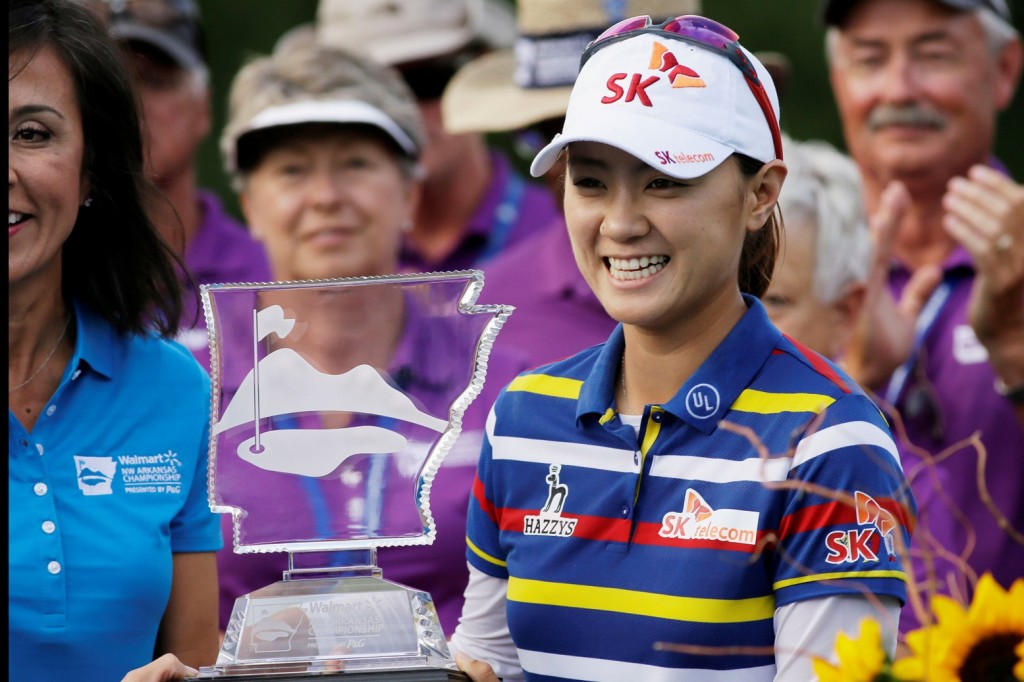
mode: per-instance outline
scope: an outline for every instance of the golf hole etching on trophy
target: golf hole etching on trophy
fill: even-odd
[[[234,553],[288,552],[288,567],[281,580],[236,599],[216,664],[200,670],[200,677],[269,678],[332,674],[415,680],[466,679],[453,663],[430,593],[388,580],[376,563],[377,548],[431,544],[437,532],[465,532],[457,528],[436,528],[430,505],[432,484],[442,462],[460,435],[464,412],[483,387],[491,347],[513,307],[475,304],[484,284],[482,272],[470,271],[276,283],[203,285],[201,293],[210,335],[212,392],[209,475],[210,506],[216,512],[231,514]]]

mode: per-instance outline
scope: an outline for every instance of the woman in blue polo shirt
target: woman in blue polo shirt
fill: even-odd
[[[84,5],[56,0],[10,0],[9,11],[9,669],[11,679],[111,681],[167,651],[193,666],[213,663],[217,650],[215,550],[222,546],[217,521],[207,504],[206,459],[210,393],[208,376],[184,348],[169,341],[177,326],[181,303],[175,261],[145,212],[151,186],[143,179],[139,111],[120,57],[101,24]]]
[[[519,376],[501,393],[492,411],[469,511],[467,554],[471,572],[463,614],[452,643],[462,667],[475,680],[660,680],[812,680],[810,655],[830,656],[839,630],[854,631],[861,617],[880,618],[893,649],[899,606],[907,597],[903,569],[914,510],[889,429],[870,399],[834,365],[782,335],[770,322],[758,297],[766,291],[778,250],[777,199],[786,175],[778,122],[778,99],[768,73],[730,29],[702,17],[685,16],[654,26],[649,17],[633,17],[610,28],[584,51],[562,132],[535,158],[531,171],[539,176],[566,155],[565,214],[577,265],[607,312],[620,323],[606,343]]]

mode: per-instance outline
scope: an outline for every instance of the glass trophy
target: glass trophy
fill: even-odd
[[[480,271],[456,272],[275,283],[203,285],[201,292],[210,337],[212,393],[209,468],[210,505],[214,511],[231,515],[234,553],[288,552],[288,567],[278,581],[237,597],[215,665],[200,669],[200,678],[284,680],[336,674],[348,679],[403,680],[467,679],[454,665],[430,593],[388,580],[376,563],[377,548],[431,544],[438,532],[431,511],[431,487],[440,465],[460,434],[463,414],[483,386],[490,350],[512,307],[474,304],[484,284]]]

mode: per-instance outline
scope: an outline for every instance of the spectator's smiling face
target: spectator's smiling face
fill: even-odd
[[[265,244],[275,279],[286,280],[385,275],[395,273],[403,230],[411,221],[419,189],[403,169],[397,154],[383,138],[346,126],[310,124],[295,127],[297,131],[282,138],[266,151],[246,178],[240,202],[253,235]]]
[[[869,176],[876,176],[881,184],[895,177],[911,181],[927,175],[944,178],[964,172],[971,164],[984,161],[993,142],[996,112],[1008,105],[1013,93],[1012,71],[1004,61],[993,58],[981,22],[972,12],[955,12],[929,0],[861,0],[851,12],[833,47],[831,77],[849,151]]]

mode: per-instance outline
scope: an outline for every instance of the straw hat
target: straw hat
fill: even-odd
[[[318,40],[324,44],[356,53],[365,53],[380,63],[395,66],[447,55],[479,42],[489,49],[510,47],[515,37],[515,23],[512,9],[506,0],[320,0],[317,11],[316,28]]]
[[[587,44],[608,27],[625,18],[638,15],[650,15],[656,20],[700,12],[700,0],[521,0],[517,0],[517,37],[514,49],[497,50],[479,57],[461,68],[447,86],[442,99],[442,113],[446,129],[453,134],[473,132],[500,132],[520,129],[544,120],[564,116],[583,50]]]

